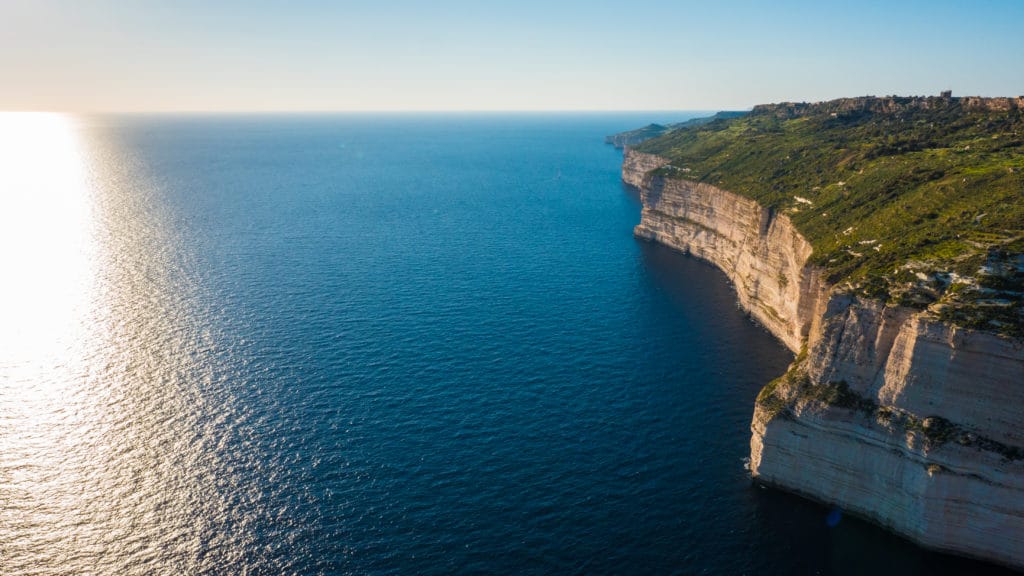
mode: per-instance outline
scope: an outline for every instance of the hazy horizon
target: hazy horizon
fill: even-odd
[[[1018,58],[1024,51],[1024,37],[1017,28],[1024,15],[1024,2],[994,0],[981,8],[955,1],[839,4],[791,0],[766,5],[746,0],[732,0],[710,6],[693,2],[642,1],[628,7],[612,2],[543,3],[535,0],[484,5],[461,0],[449,0],[426,5],[410,1],[370,6],[353,3],[308,2],[298,9],[276,1],[207,3],[97,0],[86,5],[67,0],[11,1],[0,6],[0,68],[5,70],[0,109],[99,113],[346,112],[635,111],[750,109],[755,104],[785,101],[817,101],[856,95],[928,95],[951,89],[955,95],[1010,96],[1024,94],[1024,79]]]

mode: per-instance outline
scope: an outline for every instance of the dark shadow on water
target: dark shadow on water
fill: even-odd
[[[787,573],[848,575],[875,574],[923,575],[1009,575],[1017,572],[993,564],[927,550],[891,532],[836,508],[780,490],[752,483],[750,490],[751,499],[756,508],[756,530],[765,541],[758,544],[771,546],[777,551],[787,551],[775,557],[788,559],[791,565],[775,567]]]
[[[765,351],[774,356],[777,348],[778,360],[770,364],[778,364],[769,371],[776,376],[781,375],[792,360],[792,354],[762,326],[758,324],[746,311],[740,308],[734,288],[725,273],[707,261],[685,254],[661,244],[638,239],[645,268],[657,286],[667,294],[670,300],[676,303],[686,303],[686,308],[714,315],[714,321],[729,333],[746,340],[741,343],[745,349],[758,349],[773,348]],[[759,337],[755,343],[749,339],[761,335],[755,330],[750,330],[751,324],[760,330],[772,344],[767,345]],[[721,311],[730,308],[737,309],[738,314],[722,314]],[[700,330],[701,324],[693,327]]]
[[[624,192],[627,197],[634,201],[637,207],[641,207],[641,194],[640,189],[624,182],[621,184]]]

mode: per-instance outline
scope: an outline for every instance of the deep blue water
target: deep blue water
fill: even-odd
[[[640,207],[635,193],[619,182],[620,153],[601,141],[609,133],[687,114],[108,117],[80,119],[73,124],[91,200],[86,216],[89,268],[66,281],[82,284],[59,361],[35,370],[28,351],[1,364],[8,372],[0,409],[8,446],[0,473],[0,558],[9,573],[412,574],[489,573],[558,574],[956,573],[985,567],[926,552],[851,517],[828,528],[830,509],[752,484],[744,467],[753,401],[761,384],[782,373],[792,356],[739,310],[725,276],[704,263],[632,238]],[[39,408],[30,418],[12,408],[27,402]]]

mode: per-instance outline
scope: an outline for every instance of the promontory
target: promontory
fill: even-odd
[[[757,106],[750,112],[682,126],[649,128],[644,135],[616,140],[626,144],[622,179],[641,189],[642,215],[634,234],[702,258],[721,268],[734,284],[740,304],[794,353],[788,372],[763,387],[753,408],[750,466],[753,479],[843,508],[930,548],[1024,568],[1024,98],[955,97],[945,93],[931,97],[857,97],[817,103],[785,103]]]

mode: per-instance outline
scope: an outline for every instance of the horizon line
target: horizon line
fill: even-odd
[[[242,110],[214,109],[152,110],[70,110],[48,109],[0,109],[0,113],[38,113],[80,115],[207,115],[217,114],[222,115],[305,115],[328,114],[495,114],[562,113],[639,113],[714,112],[726,110],[734,110],[749,111],[752,107],[738,108],[661,108],[653,109],[609,108],[561,108],[539,109],[526,108],[522,109],[395,109],[313,109],[307,110],[285,109],[264,109]]]
[[[808,103],[826,102],[838,99],[868,97],[880,98],[893,97],[928,97],[936,94],[893,94],[881,95],[865,94],[820,100],[816,99],[787,99],[736,106],[702,106],[671,108],[622,108],[600,107],[566,108],[379,108],[303,109],[299,108],[233,109],[215,108],[169,109],[107,110],[100,109],[88,110],[33,108],[0,109],[0,113],[52,113],[76,115],[224,115],[305,115],[328,114],[475,114],[562,113],[638,113],[751,111],[755,106],[767,104]],[[986,98],[1019,98],[1023,95],[1009,95],[997,96],[964,93],[955,95],[955,98],[975,97]]]

